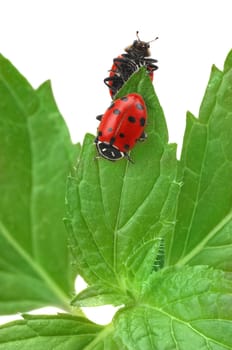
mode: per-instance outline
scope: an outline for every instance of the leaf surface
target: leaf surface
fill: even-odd
[[[115,319],[115,331],[117,336],[122,340],[129,350],[187,350],[185,349],[193,350],[197,349],[206,350],[228,350],[232,348],[232,340],[231,336],[232,330],[232,285],[231,276],[227,275],[221,271],[214,270],[203,266],[195,266],[193,267],[184,267],[180,269],[171,268],[152,274],[144,289],[144,293],[138,305],[126,308],[119,311]]]
[[[137,144],[131,154],[134,164],[124,160],[115,163],[102,159],[94,159],[96,153],[93,136],[87,135],[84,142],[75,174],[68,181],[67,199],[68,219],[67,225],[78,267],[87,282],[94,285],[92,289],[114,290],[114,294],[124,295],[125,300],[133,295],[133,289],[140,289],[142,280],[150,274],[154,261],[159,249],[160,238],[169,232],[174,213],[173,202],[180,187],[175,183],[176,169],[175,145],[168,145],[166,127],[163,117],[162,110],[157,100],[150,79],[142,68],[138,73],[133,75],[120,92],[118,97],[133,91],[142,94],[148,110],[147,140],[143,143]],[[115,298],[115,304],[121,303],[121,298]],[[82,292],[82,306],[84,301]],[[104,304],[105,297],[101,297]]]
[[[199,119],[197,119],[189,113],[187,117],[187,122],[181,159],[181,168],[179,179],[183,184],[179,198],[176,216],[176,223],[174,233],[168,243],[166,264],[188,264],[195,265],[202,264],[214,266],[228,271],[232,271],[232,185],[232,133],[232,51],[227,58],[223,73],[214,66],[200,110]]]
[[[47,305],[53,305],[68,308],[68,301],[73,291],[74,275],[71,265],[71,259],[67,246],[67,234],[62,220],[65,214],[64,203],[66,178],[77,155],[79,148],[72,145],[67,128],[55,104],[49,82],[45,83],[36,92],[28,83],[4,57],[0,56],[0,187],[1,196],[0,207],[0,279],[1,283],[0,298],[0,313],[4,314],[20,312]]]
[[[0,349],[3,350],[29,350],[27,349],[40,350],[44,349],[49,350],[77,350],[88,349],[88,345],[95,341],[97,337],[102,330],[102,327],[92,323],[84,318],[80,318],[64,314],[56,316],[33,316],[25,315],[23,321],[18,321],[10,323],[0,327]],[[101,340],[97,341],[100,345]]]

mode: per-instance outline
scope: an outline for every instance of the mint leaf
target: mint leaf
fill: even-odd
[[[125,308],[118,312],[114,321],[115,329],[115,334],[122,340],[129,350],[172,349],[188,350],[203,349],[219,350],[232,348],[232,340],[231,336],[232,328],[232,296],[231,292],[232,288],[232,280],[225,273],[205,267],[199,266],[195,267],[184,267],[180,269],[174,268],[165,269],[151,275],[145,286],[139,303],[133,307]]]
[[[176,170],[176,145],[167,145],[166,128],[161,108],[158,104],[151,82],[145,71],[142,69],[132,76],[120,93],[122,95],[132,91],[141,93],[147,106],[149,118],[149,125],[147,126],[148,138],[143,144],[137,144],[131,155],[135,163],[132,164],[125,160],[113,163],[103,159],[94,159],[96,155],[96,150],[93,144],[94,136],[86,135],[78,163],[76,172],[69,179],[67,189],[67,204],[68,216],[67,227],[69,232],[74,255],[78,269],[87,282],[93,287],[90,292],[101,289],[103,293],[92,305],[99,305],[100,299],[102,304],[110,301],[117,305],[122,302],[122,295],[125,301],[136,296],[135,290],[140,290],[142,281],[151,273],[155,259],[162,237],[170,231],[175,211],[173,204],[180,186],[175,182]],[[107,295],[106,290],[115,290],[111,296]],[[84,305],[83,292],[81,298],[81,304]],[[87,293],[87,305],[90,301],[88,292]],[[74,300],[78,303],[78,297]]]
[[[130,297],[127,297],[120,292],[120,290],[118,290],[109,285],[100,283],[99,285],[97,283],[92,286],[86,288],[73,298],[72,303],[70,304],[80,307],[89,307],[94,306],[111,305],[118,306],[124,304],[130,303]]]
[[[0,209],[0,244],[1,248],[0,265],[0,279],[1,283],[0,296],[0,314],[6,314],[20,312],[47,305],[53,305],[68,309],[69,298],[73,291],[74,273],[71,267],[71,260],[67,246],[67,235],[62,220],[64,213],[65,182],[73,161],[78,151],[78,147],[72,145],[67,128],[55,104],[49,83],[44,84],[35,92],[28,83],[4,57],[0,55],[0,167],[0,190],[1,194]]]
[[[202,264],[210,265],[232,272],[232,188],[231,184],[232,164],[232,139],[231,135],[232,125],[232,52],[230,52],[225,63],[225,68],[223,72],[213,67],[208,86],[200,109],[199,120],[189,113],[187,117],[187,122],[180,164],[182,169],[179,179],[183,182],[178,202],[175,230],[168,244],[166,264],[189,264],[193,265]]]
[[[156,96],[153,85],[147,75],[146,71],[143,66],[139,72],[133,74],[133,76],[129,79],[126,82],[119,91],[115,97],[115,99],[122,97],[129,93],[136,92],[142,95],[146,103],[146,106],[148,110],[149,120],[146,130],[151,132],[161,139],[162,144],[168,144],[168,132],[165,117],[157,96]]]
[[[66,350],[78,350],[87,349],[89,344],[90,344],[96,340],[103,328],[83,318],[80,318],[65,314],[63,314],[56,316],[33,316],[25,315],[23,321],[16,321],[0,327],[0,350],[12,350],[25,349],[42,350],[42,349],[51,350],[59,349]],[[100,339],[98,343],[102,343]]]
[[[132,152],[133,165],[126,160],[114,163],[101,159],[94,159],[96,154],[93,135],[86,135],[82,148],[72,145],[69,134],[53,100],[48,82],[35,91],[6,59],[0,56],[0,165],[2,169],[0,176],[1,199],[0,206],[0,244],[1,248],[0,267],[0,312],[9,313],[52,304],[71,310],[69,306],[70,296],[73,292],[73,282],[77,270],[86,280],[89,286],[72,300],[74,306],[86,306],[107,304],[124,305],[117,313],[112,323],[105,327],[96,325],[85,318],[64,314],[56,316],[24,316],[24,320],[13,322],[0,328],[0,350],[46,349],[125,350],[200,349],[223,350],[232,348],[232,308],[231,241],[232,195],[230,181],[231,177],[232,71],[232,51],[226,59],[223,73],[214,67],[200,110],[199,120],[189,113],[187,123],[181,159],[177,165],[175,154],[175,145],[169,145],[166,125],[162,111],[149,78],[143,68],[131,77],[119,92],[118,97],[133,91],[142,94],[148,109],[149,121],[147,128],[148,138],[146,142],[136,145]],[[78,155],[78,161],[68,180],[66,198],[68,238],[73,257],[69,255],[63,223],[65,179]]]
[[[0,349],[9,350],[22,350],[32,348],[36,350],[60,348],[70,350],[74,349],[99,350],[110,349],[114,350],[187,349],[193,350],[198,349],[205,349],[220,350],[231,349],[232,345],[231,333],[232,329],[232,296],[231,292],[232,286],[231,275],[205,266],[188,267],[178,268],[171,267],[152,274],[144,286],[138,303],[124,308],[118,311],[112,324],[105,327],[96,325],[86,319],[65,314],[54,316],[33,316],[25,315],[23,321],[17,321],[0,327]]]

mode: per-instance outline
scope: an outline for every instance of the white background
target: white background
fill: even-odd
[[[110,102],[110,96],[103,82],[112,64],[112,59],[122,53],[125,47],[134,42],[136,29],[140,32],[141,40],[148,41],[159,35],[159,40],[155,41],[151,46],[152,57],[159,60],[159,70],[155,72],[154,85],[165,113],[169,129],[170,141],[181,144],[184,130],[186,110],[190,110],[196,116],[208,79],[212,63],[222,70],[224,60],[232,45],[232,0],[139,0],[59,0],[0,0],[0,52],[11,61],[36,89],[44,80],[51,79],[56,102],[68,125],[74,142],[82,142],[84,134],[88,132],[95,134],[97,125],[95,116],[104,112]]]

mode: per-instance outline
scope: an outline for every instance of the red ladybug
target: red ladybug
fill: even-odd
[[[145,103],[141,95],[134,92],[114,101],[103,115],[98,116],[97,119],[100,120],[97,137],[95,141],[98,152],[100,156],[109,160],[114,161],[121,159],[124,157],[131,161],[128,153],[135,145],[138,140],[143,141],[146,137],[144,130],[147,118],[147,112]]]
[[[151,80],[153,80],[153,71],[159,68],[154,64],[158,61],[147,56],[150,56],[149,44],[152,41],[148,42],[141,41],[138,35],[138,30],[136,33],[138,40],[135,40],[132,45],[129,46],[124,50],[128,53],[119,55],[118,57],[113,60],[113,64],[108,77],[104,79],[104,83],[109,87],[111,97],[113,97],[122,86],[129,78],[130,76],[142,66],[146,67]]]

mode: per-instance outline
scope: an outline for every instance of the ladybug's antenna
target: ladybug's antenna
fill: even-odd
[[[139,42],[140,41],[141,43],[141,38],[140,40],[138,33],[139,35],[139,31],[136,31],[136,35]],[[152,40],[147,42],[148,45],[150,43],[157,40],[158,38],[157,36],[156,38]]]
[[[139,31],[136,31],[136,34],[138,41],[141,41],[138,34],[139,34]]]
[[[160,38],[158,37],[156,37],[156,38],[148,42],[149,43],[150,43],[157,40],[158,39]]]

